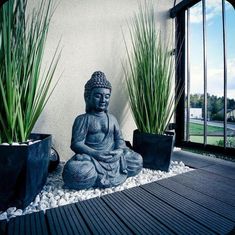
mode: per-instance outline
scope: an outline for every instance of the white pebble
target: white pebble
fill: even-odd
[[[73,196],[72,195],[69,199],[69,203],[73,203],[76,202],[76,198]]]
[[[54,197],[53,193],[49,192],[47,195],[48,198],[50,198]]]
[[[0,220],[6,220],[8,216],[7,212],[4,212],[0,214]]]
[[[64,194],[65,193],[61,190],[58,190],[58,194],[59,196],[63,196]]]
[[[18,208],[14,207],[11,207],[6,210],[8,211],[6,211],[8,215],[12,215],[16,210]]]
[[[44,193],[41,198],[42,201],[47,201],[48,199],[48,198]]]
[[[21,144],[17,142],[14,142],[10,145],[15,146],[19,146]]]
[[[34,201],[34,203],[38,204],[37,203],[40,201],[40,197],[41,196],[37,195]]]
[[[58,203],[59,206],[62,206],[67,204],[67,201],[63,198],[61,198]]]
[[[60,198],[60,196],[58,194],[56,197],[55,195],[55,200],[59,200]]]
[[[66,201],[68,201],[70,197],[70,193],[65,193],[64,196],[63,196]]]
[[[39,205],[39,209],[42,210],[43,210],[47,209],[47,205],[44,203],[43,203]]]
[[[17,209],[14,213],[15,216],[19,216],[23,214],[23,210],[19,209]]]
[[[93,188],[86,190],[75,190],[63,189],[62,187],[64,184],[62,179],[63,163],[61,163],[60,167],[54,172],[50,174],[47,179],[47,182],[43,189],[36,197],[34,201],[23,211],[14,207],[9,208],[4,212],[0,212],[0,220],[7,219],[14,217],[19,215],[32,213],[41,210],[45,211],[46,209],[60,206],[79,201],[85,200],[90,198],[99,197],[103,195],[119,191],[136,186],[169,177],[192,170],[188,167],[182,162],[172,161],[170,165],[169,172],[165,172],[157,170],[143,169],[137,176],[128,178],[123,184],[116,187],[109,188],[105,189],[93,189]]]
[[[58,207],[57,202],[55,201],[50,204],[51,208]]]

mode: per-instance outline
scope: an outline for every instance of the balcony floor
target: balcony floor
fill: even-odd
[[[235,234],[235,163],[203,156],[183,151],[175,151],[172,160],[182,161],[189,166],[195,168],[195,170],[179,175],[137,187],[96,198],[60,207],[47,210],[45,215],[42,211],[35,213],[17,217],[12,219],[7,223],[6,221],[0,221],[0,234],[7,234],[11,235],[20,234],[44,235],[91,234],[187,234]]]

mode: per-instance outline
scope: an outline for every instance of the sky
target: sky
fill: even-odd
[[[206,29],[207,33],[206,35],[207,39],[206,43],[207,47],[207,63],[208,93],[212,95],[223,96],[223,78],[224,74],[223,55],[222,23],[222,17],[221,0],[206,0]],[[190,9],[190,29],[189,33],[190,49],[190,71],[191,81],[190,88],[191,94],[198,93],[203,93],[203,59],[202,36],[202,2],[200,2]],[[235,10],[228,1],[226,1],[226,13],[227,55],[227,79],[228,84],[227,89],[228,98],[232,98],[235,99]]]

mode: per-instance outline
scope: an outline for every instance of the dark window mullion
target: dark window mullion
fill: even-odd
[[[190,9],[187,9],[187,22],[186,27],[187,31],[186,38],[187,46],[186,50],[187,60],[187,113],[186,118],[187,116],[186,125],[186,141],[189,141],[189,134],[190,116],[190,42],[189,38],[190,32]]]
[[[181,143],[184,139],[185,133],[185,118],[183,114],[184,114],[185,110],[185,59],[186,54],[185,51],[186,50],[185,45],[185,18],[185,13],[184,11],[177,14],[175,25],[176,27],[176,55],[177,61],[176,65],[176,95],[180,95],[181,89],[182,87],[182,94],[180,97],[178,104],[176,108],[176,112],[175,119],[177,124],[176,125],[176,145]],[[178,89],[177,88],[178,86],[180,89]]]
[[[223,39],[223,54],[224,72],[224,146],[226,149],[227,137],[227,53],[226,36],[226,22],[225,4],[225,0],[222,0],[222,21]]]
[[[204,80],[204,145],[208,144],[207,143],[207,53],[206,36],[206,3],[205,1],[207,0],[202,0],[202,6],[203,24],[203,62]]]

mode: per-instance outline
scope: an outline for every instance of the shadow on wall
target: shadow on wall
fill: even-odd
[[[112,113],[117,119],[121,128],[121,130],[128,117],[129,106],[128,97],[128,93],[127,95],[125,80],[123,71],[120,71],[116,78],[118,82],[116,83],[114,88],[112,92],[112,98],[110,106],[110,113]]]

